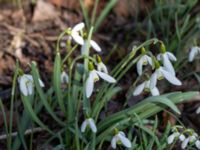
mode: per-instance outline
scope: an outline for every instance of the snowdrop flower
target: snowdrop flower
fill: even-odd
[[[126,148],[131,148],[131,143],[129,139],[125,136],[124,132],[120,131],[116,134],[115,135],[112,139],[111,141],[111,145],[113,149],[116,149],[116,147],[118,143],[122,143]]]
[[[88,69],[89,67],[89,75],[86,81],[86,97],[89,98],[92,94],[94,87],[94,83],[99,80],[99,77],[110,83],[114,83],[117,81],[114,78],[107,74],[96,70],[94,68],[93,63],[89,62]]]
[[[68,83],[69,78],[67,73],[64,71],[61,73],[61,83],[64,84]]]
[[[198,140],[196,140],[195,144],[198,150],[199,148],[200,150],[200,141]]]
[[[140,59],[138,61],[136,67],[137,65],[137,71],[139,75],[142,75],[142,69],[143,65],[151,64],[149,65],[153,66],[151,56],[150,58],[147,54],[146,56],[146,51],[144,47],[142,47],[141,51],[142,55]]]
[[[94,120],[92,118],[88,118],[82,123],[81,128],[81,132],[85,132],[85,131],[87,127],[88,125],[94,134],[95,132],[96,134],[97,130]]]
[[[18,80],[20,88],[21,93],[25,96],[32,95],[34,90],[34,81],[32,75],[27,74],[23,74],[23,75],[18,77]],[[39,79],[38,78],[40,86],[43,87],[44,87],[44,83]]]
[[[85,26],[86,25],[82,22],[76,25],[71,29],[68,30],[69,36],[70,34],[72,38],[77,44],[82,45],[81,49],[81,53],[84,54],[85,54],[85,52],[87,48],[87,41],[88,40],[84,39],[84,37],[80,35],[80,31],[82,31],[82,30]],[[97,51],[98,52],[102,51],[101,50],[100,46],[93,40],[90,40],[89,43],[93,49]]]
[[[166,78],[171,84],[176,85],[182,85],[181,81],[172,74],[170,73],[172,72],[168,72],[165,68],[160,66],[159,62],[156,60],[155,61],[155,66],[156,70],[155,71],[152,75],[150,81],[150,87],[153,88],[156,86],[157,82],[157,80],[163,80],[161,79]]]
[[[190,141],[191,143],[195,141],[196,141],[198,135],[195,133],[194,134],[188,137],[189,138],[184,138],[186,139],[182,142],[181,147],[183,149],[185,149]]]
[[[196,46],[195,46],[193,47],[192,47],[189,53],[189,59],[188,57],[190,63],[191,62],[194,60],[194,59],[196,55],[200,54],[200,47]]]
[[[97,65],[97,70],[105,73],[108,74],[108,71],[106,66],[102,61],[100,56],[98,55],[96,55]]]
[[[175,75],[175,71],[173,66],[172,65],[171,61],[175,61],[177,60],[173,53],[169,52],[167,52],[165,47],[163,43],[161,43],[161,52],[162,53],[158,54],[157,58],[158,60],[162,60],[163,61],[163,65],[166,69],[167,71],[174,75]]]
[[[167,142],[168,144],[172,144],[173,143],[175,138],[176,138],[181,134],[179,132],[175,132],[173,133],[167,138]]]
[[[92,40],[91,39],[89,43],[92,48],[98,52],[102,51],[101,50],[100,46],[94,41]],[[87,52],[87,40],[84,40],[84,44],[83,42],[81,49],[81,53],[82,55],[87,54],[86,50]]]
[[[69,34],[70,34],[72,38],[77,44],[82,45],[84,44],[84,40],[82,36],[81,37],[79,33],[85,26],[86,25],[82,22],[76,25],[71,29],[69,30]]]
[[[150,93],[154,96],[160,95],[158,88],[155,86],[154,88],[150,88],[150,80],[147,80],[145,81],[136,87],[133,93],[134,96],[136,96],[142,93],[143,90],[148,92],[152,92]]]

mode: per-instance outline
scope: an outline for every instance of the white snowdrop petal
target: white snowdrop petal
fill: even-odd
[[[172,144],[175,138],[174,134],[171,134],[167,139],[167,143],[170,144]]]
[[[174,54],[170,52],[166,52],[168,57],[171,61],[177,61],[177,59]]]
[[[187,146],[189,142],[189,138],[187,138],[182,142],[181,147],[183,149],[185,149]]]
[[[99,71],[96,71],[99,76],[106,81],[110,83],[116,83],[116,80],[114,78],[107,74]]]
[[[45,86],[42,80],[40,79],[38,79],[40,86],[43,87]]]
[[[29,80],[25,83],[27,88],[28,94],[28,95],[32,95],[33,93],[33,82]]]
[[[26,96],[28,95],[28,90],[26,84],[26,80],[23,80],[25,79],[21,77],[19,81],[20,81],[19,84],[21,93]]]
[[[142,71],[143,61],[142,56],[137,63],[136,68],[137,66],[137,71],[140,76],[142,75]]]
[[[72,34],[71,35],[74,40],[77,44],[83,45],[84,43],[84,39],[76,32],[72,32]]]
[[[196,111],[197,115],[198,114],[200,113],[200,107],[198,107]]]
[[[97,69],[98,71],[103,72],[107,74],[108,74],[108,71],[106,65],[101,62],[99,64],[98,62]]]
[[[193,135],[189,137],[189,141],[192,142],[194,142],[196,140],[196,136],[194,135]]]
[[[152,89],[156,86],[157,82],[157,69],[152,75],[150,79],[150,88]]]
[[[119,134],[123,136],[125,136],[125,133],[123,131],[119,131],[118,135]]]
[[[117,140],[116,136],[114,136],[111,141],[111,145],[113,149],[116,149]]]
[[[89,98],[92,94],[94,87],[94,77],[92,72],[90,72],[88,79],[86,81],[86,97]]]
[[[180,86],[181,85],[182,85],[181,81],[170,73],[166,71],[162,68],[161,71],[163,75],[171,84]]]
[[[150,89],[152,95],[155,96],[156,96],[160,95],[159,91],[157,87],[152,88],[154,89]]]
[[[161,54],[158,54],[157,57],[157,58],[160,62],[161,58]]]
[[[145,85],[145,82],[141,83],[143,84],[138,85],[135,89],[133,93],[134,96],[140,95],[144,89]]]
[[[92,131],[95,133],[97,132],[97,129],[94,121],[91,117],[90,119],[88,119],[89,124]]]
[[[33,81],[33,79],[32,75],[26,74],[22,75],[25,77],[23,78],[26,78],[31,81]]]
[[[148,63],[152,66],[153,66],[153,62],[151,57],[147,56],[146,59],[147,57]]]
[[[61,83],[64,83],[62,84],[67,83],[68,83],[69,77],[68,75],[64,70],[61,75]]]
[[[193,49],[192,47],[189,53],[189,62],[192,62],[193,61],[195,56],[196,56],[198,52],[198,48],[197,47],[193,47]]]
[[[180,142],[181,141],[184,141],[185,139],[185,135],[181,134],[179,137]]]
[[[163,54],[163,64],[164,66],[167,70],[168,71],[173,75],[175,76],[175,71],[170,61],[169,62],[169,57],[168,59],[167,55]]]
[[[90,40],[90,43],[93,48],[98,52],[102,51],[101,50],[100,46],[94,41],[92,40]]]
[[[18,81],[19,81],[20,90],[22,94],[26,96],[29,95],[33,94],[33,77],[31,75],[25,74],[21,76]]]
[[[73,27],[72,32],[77,32],[81,30],[85,27],[85,24],[82,22],[78,24]]]
[[[195,144],[198,150],[199,148],[200,150],[200,141],[198,139],[195,143]]]
[[[82,123],[81,128],[81,132],[85,132],[86,128],[88,124],[88,121],[86,120]]]
[[[119,137],[123,145],[128,148],[131,148],[131,143],[129,139],[124,136],[120,134],[118,134]]]

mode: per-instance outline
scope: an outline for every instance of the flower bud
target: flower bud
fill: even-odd
[[[161,53],[166,53],[166,48],[163,42],[161,42],[160,49]]]
[[[90,71],[94,70],[94,66],[92,62],[91,61],[88,63],[88,67],[89,71]]]

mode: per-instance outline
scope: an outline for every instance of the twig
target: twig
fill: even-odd
[[[27,135],[31,134],[32,133],[44,131],[45,130],[39,127],[38,128],[28,129],[26,130],[24,134]],[[6,134],[2,134],[4,135],[0,135],[0,140],[4,140],[8,138],[7,137],[10,135]],[[11,133],[12,138],[13,137],[16,137],[18,133],[19,132],[15,132]]]

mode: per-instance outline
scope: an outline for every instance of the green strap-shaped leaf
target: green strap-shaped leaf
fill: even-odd
[[[25,109],[29,112],[29,114],[34,121],[39,125],[50,133],[54,135],[55,133],[48,128],[37,116],[32,107],[30,101],[29,103],[29,99],[25,96],[23,96],[22,99]]]
[[[155,96],[157,97],[154,97],[154,99],[150,101],[153,103],[157,104],[161,104],[165,105],[170,108],[175,112],[178,114],[182,114],[181,113],[174,103],[173,103],[170,99],[158,96],[159,97]]]
[[[61,82],[61,58],[59,53],[57,53],[56,56],[54,64],[53,80],[53,83],[56,96],[58,100],[58,103],[61,109],[64,113],[66,112],[65,107],[65,105],[62,97]]]
[[[38,78],[39,80],[39,76],[36,68],[36,64],[32,62],[31,66],[32,70],[32,73],[34,81],[35,86],[41,100],[46,109],[52,117],[56,122],[63,126],[65,126],[65,123],[59,119],[53,111],[48,103],[45,95],[41,87],[40,86]]]

